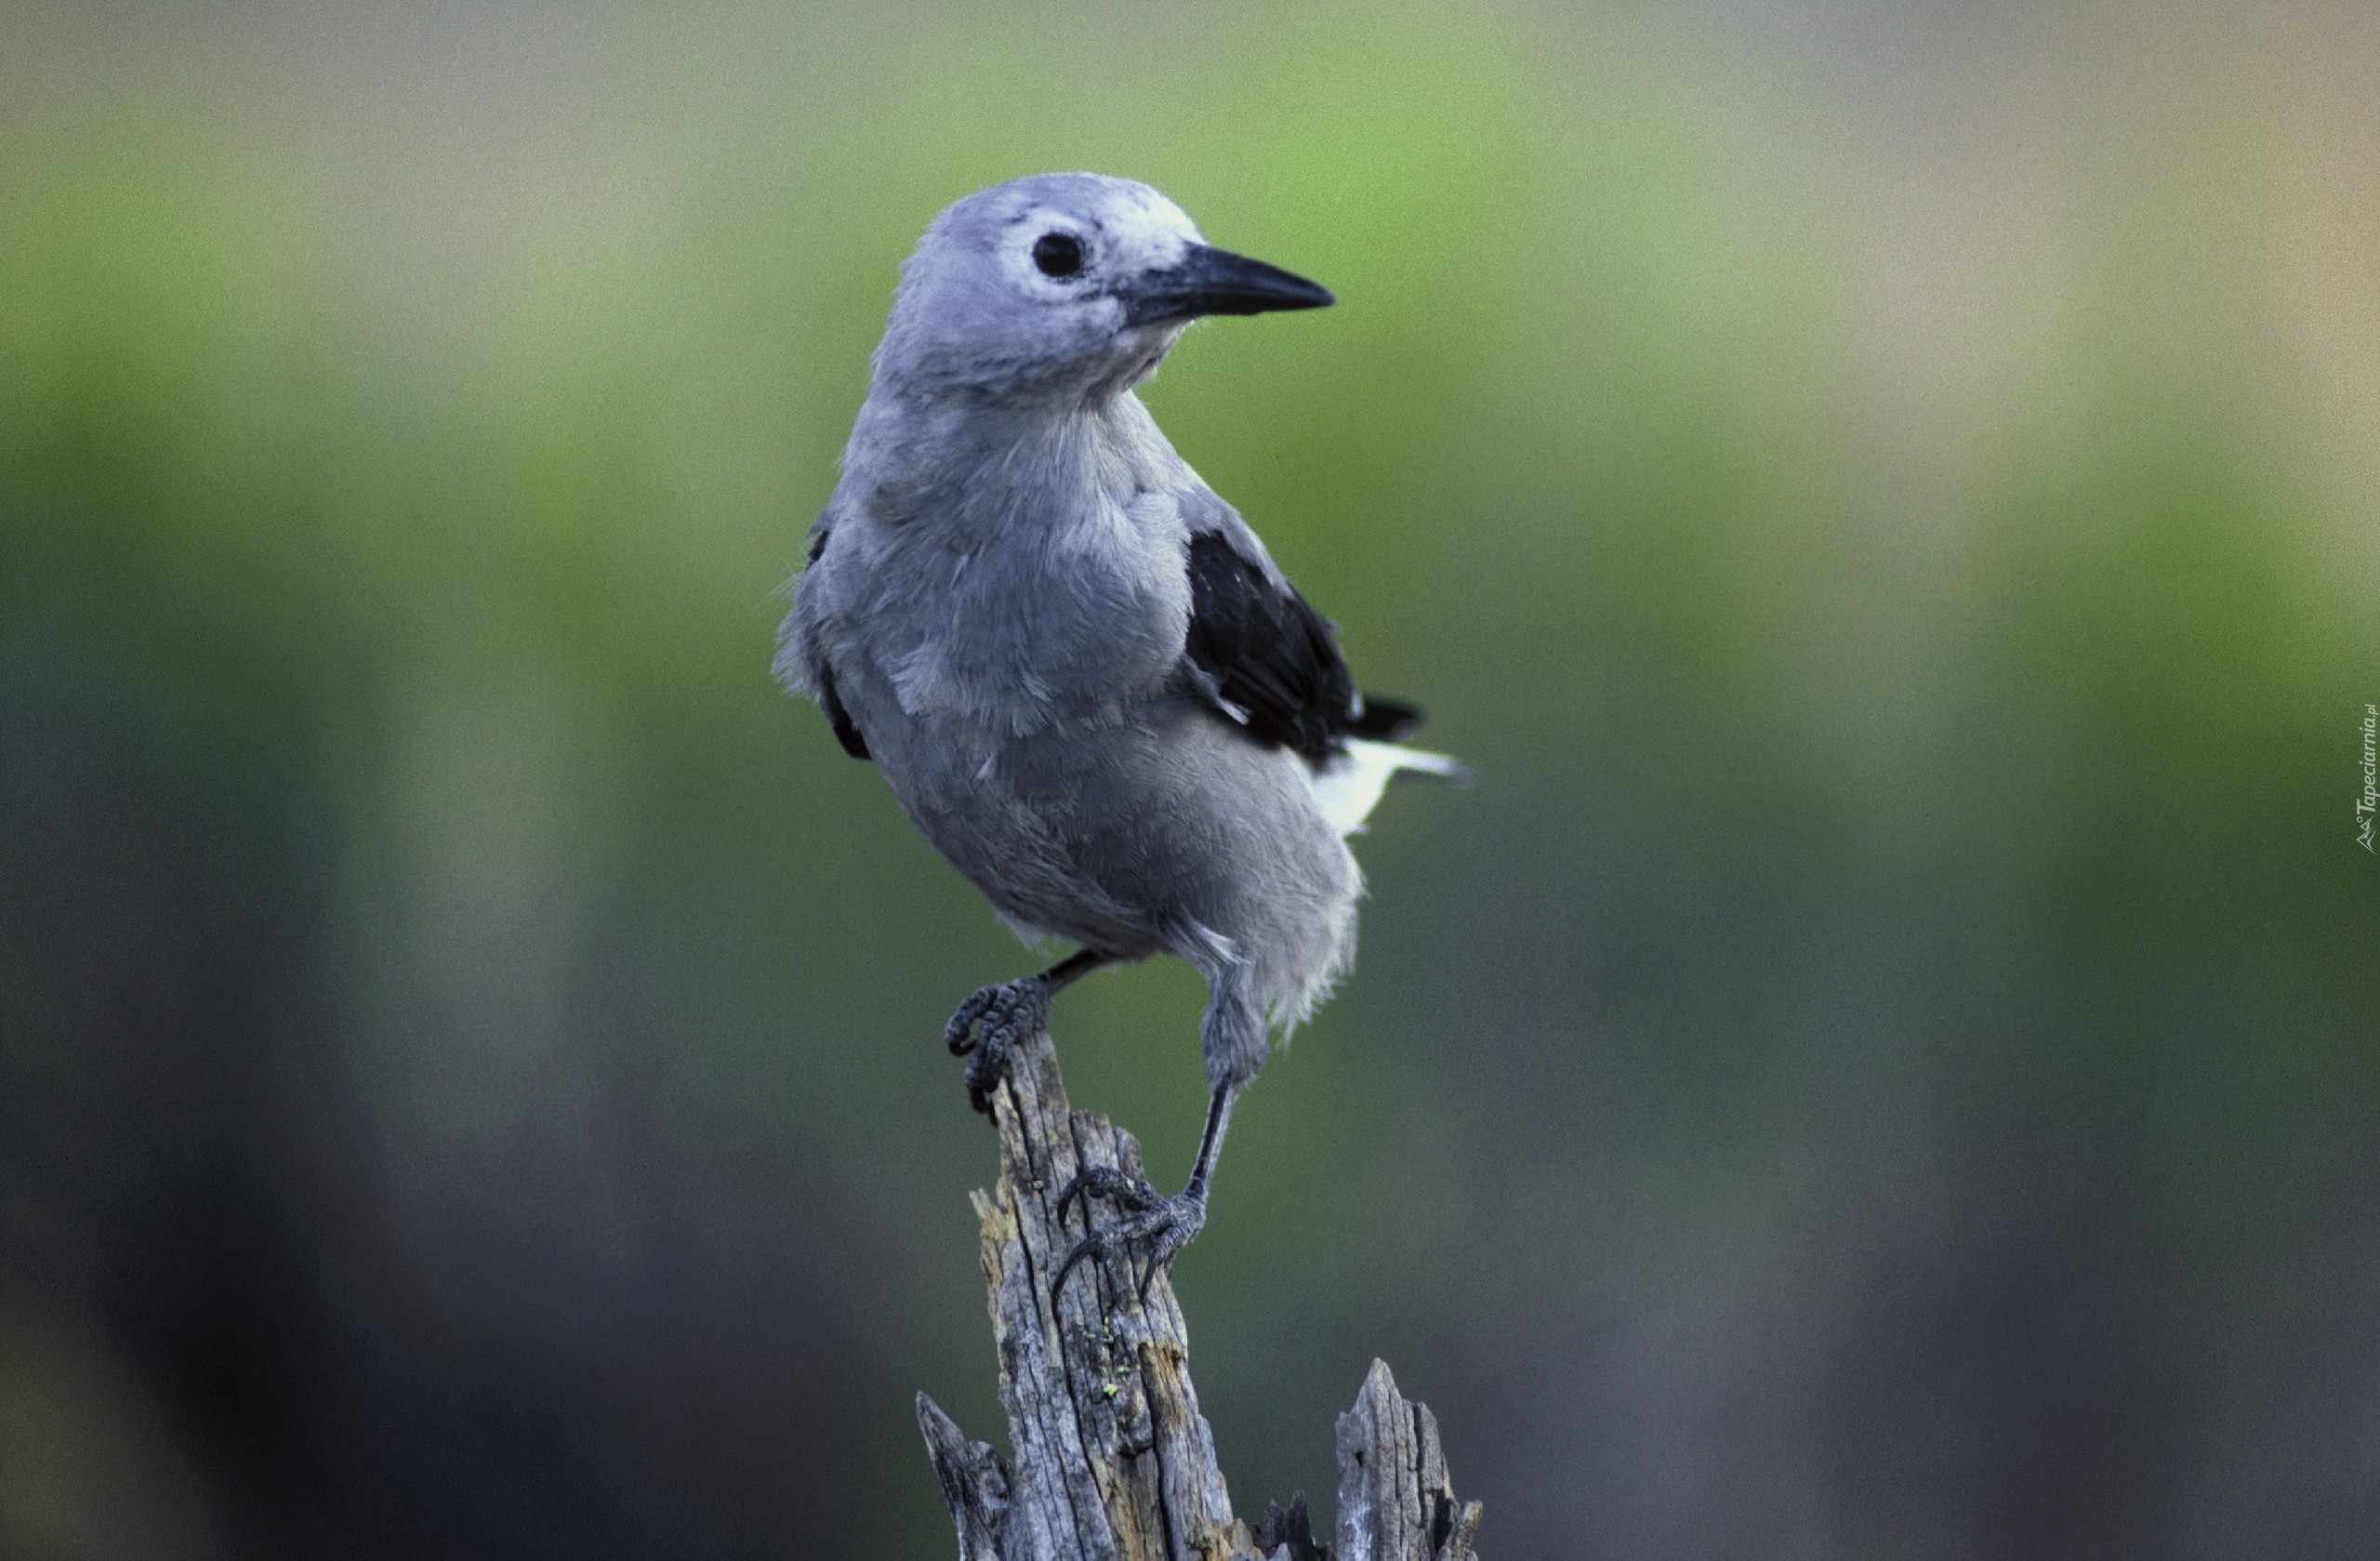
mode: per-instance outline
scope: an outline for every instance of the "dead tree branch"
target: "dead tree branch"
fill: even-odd
[[[1302,1493],[1286,1511],[1274,1504],[1255,1531],[1236,1518],[1188,1371],[1187,1331],[1168,1277],[1157,1274],[1143,1299],[1125,1259],[1081,1263],[1054,1298],[1048,1281],[1092,1213],[1079,1199],[1063,1223],[1055,1212],[1059,1191],[1085,1165],[1142,1171],[1137,1142],[1097,1114],[1070,1112],[1047,1034],[1018,1049],[995,1101],[1002,1165],[997,1187],[974,1195],[1012,1456],[972,1440],[924,1394],[918,1397],[919,1421],[958,1534],[960,1561],[1471,1561],[1481,1505],[1455,1501],[1431,1411],[1399,1396],[1386,1365],[1375,1361],[1351,1410],[1337,1421],[1338,1519],[1329,1543],[1315,1541]]]

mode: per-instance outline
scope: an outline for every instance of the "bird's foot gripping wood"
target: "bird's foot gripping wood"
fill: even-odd
[[[1090,1231],[1063,1259],[1051,1282],[1053,1291],[1064,1287],[1072,1269],[1088,1255],[1140,1252],[1143,1264],[1132,1289],[1145,1301],[1150,1282],[1202,1230],[1207,1212],[1206,1193],[1197,1184],[1170,1198],[1159,1195],[1144,1178],[1103,1165],[1079,1171],[1061,1192],[1057,1206],[1062,1219],[1068,1204],[1078,1196],[1099,1195],[1128,1211],[1125,1218]]]
[[[964,1076],[972,1106],[980,1114],[991,1115],[991,1094],[1005,1073],[1012,1050],[1045,1027],[1054,987],[1046,975],[1038,974],[982,987],[963,1002],[946,1025],[945,1040],[952,1054],[971,1057]]]
[[[1375,1362],[1354,1409],[1338,1420],[1339,1512],[1326,1544],[1299,1502],[1251,1530],[1234,1516],[1210,1431],[1189,1378],[1187,1329],[1163,1268],[1149,1275],[1145,1290],[1117,1284],[1102,1263],[1059,1291],[1047,1278],[1083,1235],[1090,1204],[1062,1214],[1059,1198],[1090,1168],[1110,1169],[1116,1176],[1085,1181],[1076,1198],[1093,1191],[1119,1204],[1161,1203],[1142,1175],[1137,1144],[1101,1116],[1069,1110],[1049,1038],[1038,1033],[1020,1041],[993,1096],[1001,1167],[996,1188],[974,1194],[1011,1451],[971,1439],[922,1394],[918,1416],[955,1528],[960,1561],[1474,1561],[1479,1505],[1454,1500],[1430,1411],[1399,1396],[1386,1367]]]
[[[1110,961],[1111,957],[1088,946],[1035,975],[983,987],[962,1003],[946,1026],[945,1041],[953,1055],[972,1055],[965,1075],[971,1104],[978,1113],[990,1117],[992,1093],[1005,1074],[1012,1052],[1036,1036],[1044,1034],[1051,998],[1086,973]]]

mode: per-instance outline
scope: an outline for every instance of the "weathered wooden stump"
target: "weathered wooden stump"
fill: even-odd
[[[1093,1217],[1113,1217],[1078,1198],[1064,1222],[1056,1217],[1057,1195],[1084,1165],[1142,1171],[1137,1142],[1097,1114],[1070,1112],[1047,1034],[1018,1050],[996,1099],[1002,1171],[994,1191],[974,1193],[999,1371],[999,1399],[1009,1423],[1012,1457],[966,1436],[939,1407],[920,1393],[918,1416],[958,1532],[960,1561],[1473,1561],[1481,1504],[1455,1502],[1431,1412],[1399,1396],[1386,1365],[1375,1360],[1353,1409],[1337,1421],[1337,1525],[1329,1544],[1314,1541],[1302,1493],[1287,1511],[1272,1505],[1255,1532],[1235,1516],[1189,1375],[1187,1331],[1168,1277],[1156,1275],[1143,1299],[1129,1258],[1085,1261],[1054,1298],[1048,1280]]]

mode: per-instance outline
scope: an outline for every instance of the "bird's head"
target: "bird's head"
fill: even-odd
[[[892,389],[1010,402],[1077,400],[1127,388],[1152,372],[1186,326],[1200,316],[1320,307],[1335,301],[1327,288],[1276,267],[1208,245],[1190,218],[1160,192],[1137,182],[1084,172],[1024,178],[964,197],[939,214],[906,263],[876,365],[878,383]]]

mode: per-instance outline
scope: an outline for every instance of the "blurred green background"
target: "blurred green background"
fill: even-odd
[[[0,8],[0,1554],[10,1557],[948,1555],[951,1541],[908,1407],[927,1388],[978,1435],[999,1434],[968,1191],[994,1164],[938,1031],[960,996],[1033,963],[768,668],[783,587],[826,493],[901,257],[947,200],[1019,172],[1086,166],[1154,182],[1223,243],[1328,282],[1339,309],[1196,330],[1145,394],[1174,441],[1332,616],[1365,682],[1421,700],[1481,786],[1393,794],[1359,846],[1373,886],[1358,973],[1244,1100],[1207,1233],[1178,1266],[1202,1394],[1239,1507],[1332,1485],[1331,1422],[1377,1354],[1434,1409],[1496,1557],[2368,1555],[2380,1521],[2380,864],[2355,844],[2360,721],[2380,673],[2380,23],[2369,7],[1775,5],[1514,8],[579,7],[425,3]],[[1074,1098],[1137,1130],[1161,1183],[1186,1169],[1202,1110],[1194,975],[1163,962],[1086,983],[1055,1019]]]

